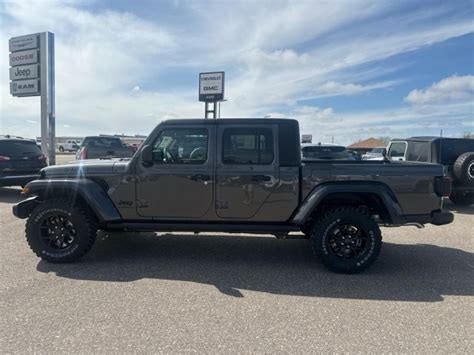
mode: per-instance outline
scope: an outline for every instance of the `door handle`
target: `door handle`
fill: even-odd
[[[205,174],[197,174],[190,176],[190,179],[194,181],[206,181],[210,180],[210,176]]]
[[[251,180],[255,182],[259,182],[270,181],[271,179],[271,177],[266,175],[253,175],[251,179]]]

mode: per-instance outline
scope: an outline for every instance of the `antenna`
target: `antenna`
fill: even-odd
[[[443,131],[444,130],[440,129],[440,141],[438,155],[438,162],[436,163],[440,164],[441,162],[442,143]]]

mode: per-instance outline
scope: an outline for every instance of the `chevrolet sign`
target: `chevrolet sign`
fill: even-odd
[[[199,78],[199,101],[210,102],[215,102],[223,100],[224,96],[224,80],[225,72],[211,72],[209,73],[200,73]]]

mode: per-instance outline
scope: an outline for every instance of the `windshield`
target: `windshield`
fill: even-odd
[[[406,144],[405,142],[394,142],[392,143],[391,144],[388,152],[388,156],[391,157],[403,157],[405,156]]]
[[[374,148],[369,152],[371,153],[382,154],[384,149],[383,147],[377,147],[379,148]]]

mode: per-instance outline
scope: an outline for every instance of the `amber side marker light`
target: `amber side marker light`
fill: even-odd
[[[30,189],[27,187],[23,187],[21,191],[21,194],[27,194],[28,193]]]

